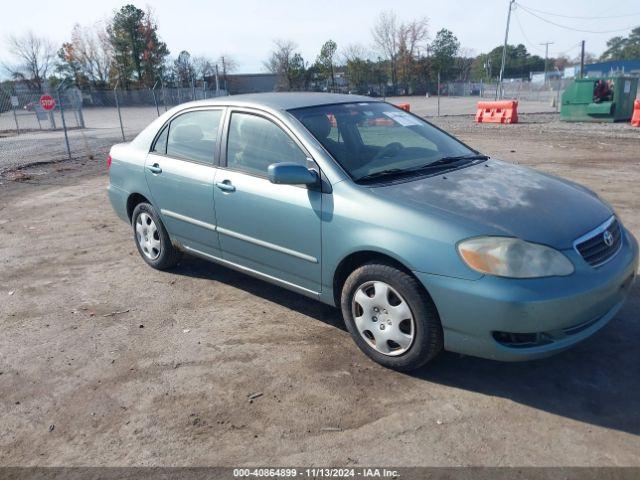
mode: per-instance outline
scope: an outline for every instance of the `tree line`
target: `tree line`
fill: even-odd
[[[322,46],[318,55],[314,60],[306,62],[293,40],[276,40],[269,58],[264,63],[267,70],[278,75],[277,88],[281,90],[306,90],[311,89],[355,91],[359,93],[370,93],[372,89],[378,93],[399,94],[409,94],[436,91],[438,79],[442,82],[459,81],[494,81],[499,75],[503,51],[502,44],[487,52],[475,56],[471,50],[463,48],[455,34],[447,29],[440,29],[432,39],[429,34],[429,25],[426,16],[402,22],[393,11],[380,12],[371,30],[371,47],[353,43],[340,49],[333,40],[329,40]],[[510,45],[506,46],[505,78],[529,79],[531,72],[540,72],[545,70],[545,59],[539,55],[530,53],[524,44]],[[640,27],[633,29],[628,37],[614,37],[607,42],[607,50],[598,58],[589,52],[585,53],[585,63],[610,60],[640,59]],[[559,55],[548,59],[547,65],[550,70],[562,70],[567,66],[580,64],[580,56]],[[340,76],[341,82],[336,82],[336,76]]]
[[[15,59],[14,64],[2,64],[13,80],[23,82],[33,89],[42,90],[47,81],[55,86],[65,80],[79,87],[112,88],[117,85],[122,89],[139,88],[150,88],[160,82],[179,87],[190,87],[198,80],[217,77],[224,83],[228,74],[235,70],[237,63],[230,55],[222,54],[215,59],[207,56],[193,56],[187,51],[181,51],[176,57],[172,57],[168,47],[158,34],[158,24],[151,9],[143,10],[129,3],[115,11],[111,18],[90,26],[74,25],[69,40],[57,48],[48,39],[29,32],[22,36],[9,36],[6,41],[8,49]]]
[[[309,90],[346,91],[408,94],[434,90],[437,81],[492,81],[499,75],[503,46],[497,46],[489,52],[478,55],[463,47],[454,33],[444,28],[430,35],[428,18],[422,17],[402,21],[393,11],[380,12],[371,30],[370,43],[341,46],[330,39],[320,46],[317,56],[309,61],[303,57],[294,41],[285,39],[275,40],[271,52],[263,64],[266,70],[277,75],[277,90]],[[216,79],[220,84],[214,87],[226,88],[228,75],[237,69],[237,60],[223,53],[217,57],[193,56],[187,51],[180,51],[174,58],[159,34],[159,27],[152,10],[143,10],[133,5],[124,5],[108,19],[91,26],[75,25],[68,40],[59,47],[54,46],[49,40],[30,32],[22,36],[11,36],[6,39],[8,50],[16,60],[13,64],[3,66],[13,80],[24,82],[31,88],[41,90],[47,82],[55,84],[65,80],[81,87],[106,88],[150,88],[159,83],[188,88],[199,81]],[[531,54],[523,44],[507,45],[505,78],[529,78],[530,72],[543,70],[546,62],[539,55]],[[628,37],[612,37],[600,60],[640,59],[640,27],[636,27]],[[580,58],[559,57],[549,59],[550,68],[562,69],[567,65],[579,63]],[[591,54],[587,54],[587,64],[597,59]]]

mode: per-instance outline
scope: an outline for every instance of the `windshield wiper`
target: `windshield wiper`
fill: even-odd
[[[409,174],[415,174],[420,171],[435,168],[443,168],[454,163],[464,160],[485,160],[490,158],[486,155],[478,154],[473,154],[471,155],[451,156],[443,157],[435,161],[413,168],[404,169],[400,168],[394,168],[382,170],[365,175],[356,179],[356,182],[373,180],[382,177]]]
[[[392,169],[387,169],[371,173],[360,177],[356,179],[356,182],[371,180],[382,177],[405,173],[409,172],[410,170],[403,169],[397,168],[390,168]]]
[[[474,154],[470,155],[446,156],[434,161],[421,166],[416,169],[417,170],[439,167],[445,166],[454,163],[464,160],[485,160],[489,159],[489,156],[481,154]]]

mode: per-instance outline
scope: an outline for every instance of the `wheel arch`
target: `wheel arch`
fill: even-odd
[[[386,253],[373,250],[359,250],[351,253],[344,257],[338,264],[333,274],[333,301],[336,306],[340,306],[342,288],[349,275],[356,269],[365,264],[376,261],[393,266],[404,272],[414,278],[427,295],[429,295],[426,289],[419,280],[407,266],[401,261]]]
[[[132,215],[134,210],[138,204],[143,203],[147,203],[152,204],[145,196],[141,194],[136,192],[129,195],[127,199],[126,208],[128,218],[131,223],[132,219]]]

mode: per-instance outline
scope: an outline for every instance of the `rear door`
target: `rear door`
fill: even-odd
[[[171,237],[183,244],[212,255],[220,254],[213,195],[214,178],[216,173],[216,163],[219,153],[220,127],[224,109],[194,109],[179,114],[171,119],[158,136],[150,153],[147,157],[145,167],[145,174],[153,201]]]
[[[270,164],[281,162],[295,162],[317,169],[317,165],[311,160],[300,144],[278,120],[263,113],[242,109],[235,109],[231,112],[228,128],[226,155],[222,155],[226,163],[217,173],[214,194],[221,247],[224,259],[298,287],[306,293],[320,291],[321,279],[321,192],[313,187],[273,184],[267,178],[267,169]]]

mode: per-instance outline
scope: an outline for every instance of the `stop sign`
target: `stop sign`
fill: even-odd
[[[40,96],[40,103],[43,109],[49,111],[54,109],[56,104],[56,103],[52,96],[47,94]]]

